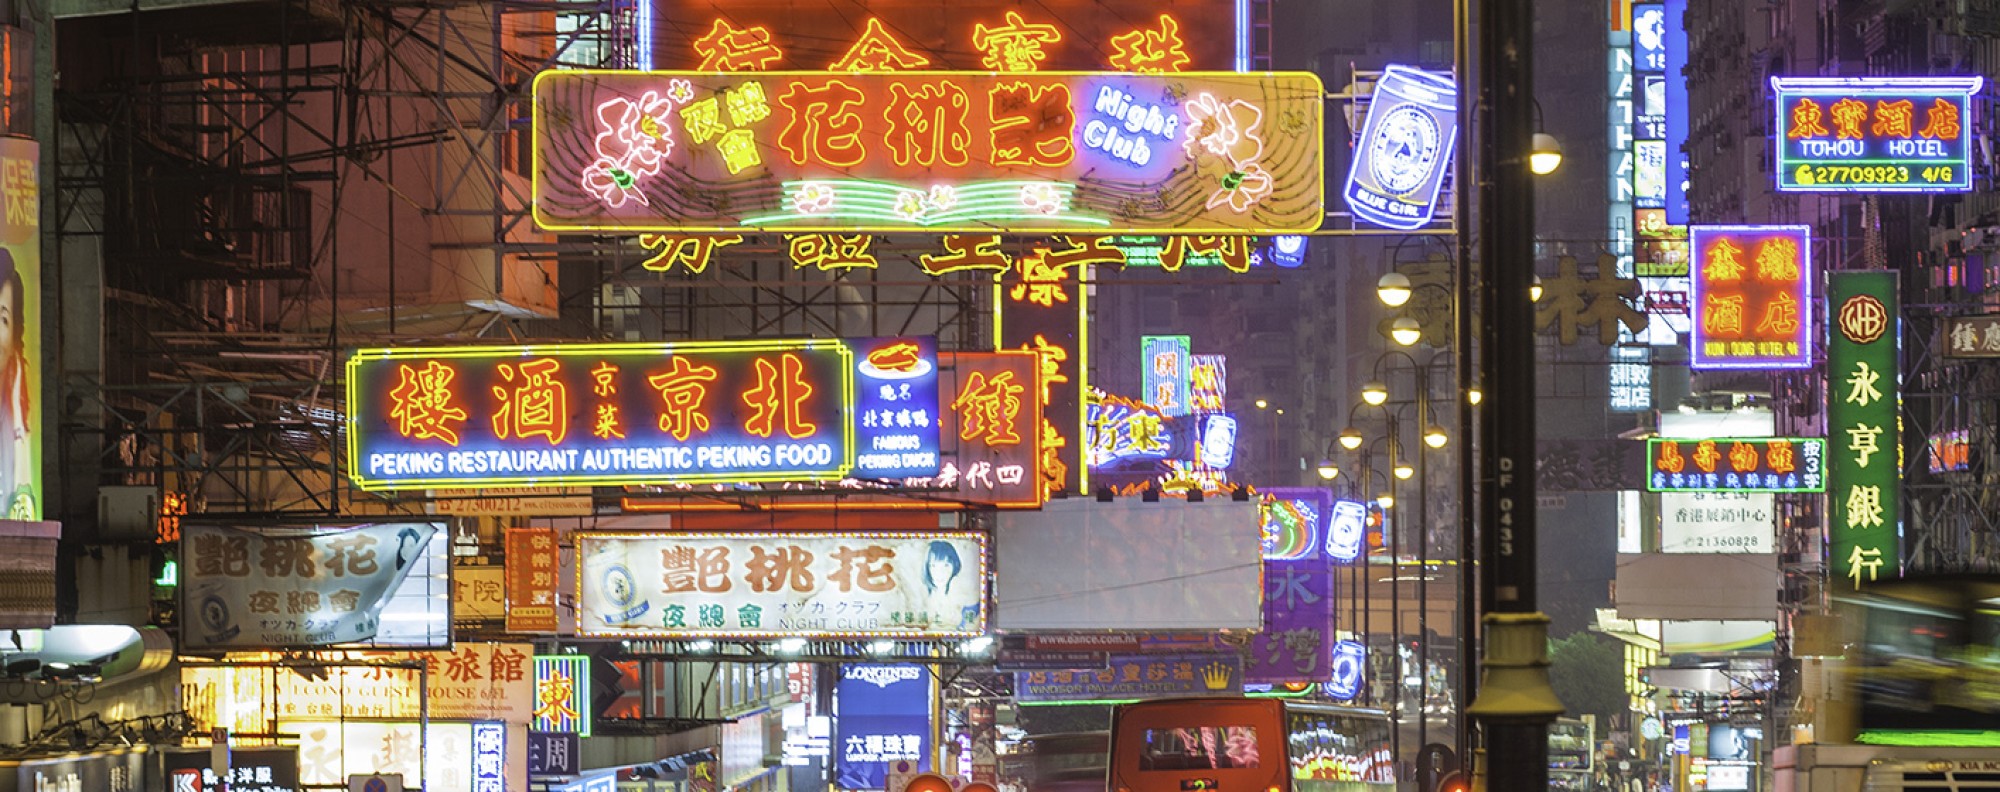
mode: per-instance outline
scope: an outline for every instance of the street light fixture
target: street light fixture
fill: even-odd
[[[1531,302],[1539,302],[1544,292],[1543,286],[1541,280],[1537,274],[1532,279],[1530,290]]]
[[[1399,307],[1408,302],[1413,292],[1412,284],[1408,277],[1398,272],[1391,271],[1385,274],[1378,280],[1377,291],[1378,297],[1383,304],[1389,307]]]
[[[1479,405],[1483,399],[1483,390],[1477,386],[1473,386],[1467,390],[1467,398],[1469,403],[1473,405]]]
[[[1389,510],[1394,508],[1395,502],[1394,496],[1390,493],[1385,492],[1379,495],[1376,500],[1379,507],[1384,510]]]
[[[1339,474],[1339,469],[1335,462],[1330,459],[1324,459],[1317,465],[1317,473],[1324,480],[1330,481],[1336,478]]]
[[[1397,462],[1392,469],[1392,473],[1398,480],[1407,480],[1415,475],[1415,468],[1407,462]]]
[[[1359,449],[1364,441],[1364,437],[1358,428],[1350,426],[1343,430],[1339,436],[1338,440],[1341,446],[1350,451]]]
[[[1408,317],[1398,317],[1391,323],[1390,336],[1398,344],[1406,347],[1415,345],[1422,337],[1422,327],[1415,319]]]
[[[1443,427],[1433,424],[1424,429],[1423,440],[1426,445],[1434,449],[1442,449],[1448,442],[1448,436]]]
[[[1259,409],[1264,409],[1268,408],[1269,404],[1268,400],[1260,398],[1255,401],[1255,406]]]
[[[1536,175],[1547,175],[1555,171],[1561,164],[1563,157],[1561,145],[1555,137],[1544,132],[1537,132],[1532,135],[1529,162],[1530,171]]]
[[[1389,395],[1387,385],[1380,380],[1366,382],[1361,391],[1362,400],[1370,406],[1380,406],[1386,403]]]

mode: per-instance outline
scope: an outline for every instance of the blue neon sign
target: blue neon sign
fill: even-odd
[[[1457,131],[1456,105],[1457,87],[1450,77],[1399,65],[1389,65],[1377,83],[1343,193],[1356,220],[1393,229],[1412,230],[1432,222],[1438,193],[1450,167]]]
[[[1324,683],[1325,692],[1336,701],[1351,701],[1359,695],[1364,683],[1367,655],[1366,646],[1354,641],[1342,640],[1334,645],[1331,679]]]
[[[938,369],[934,337],[908,337],[852,340],[856,354],[856,453],[853,478],[899,479],[934,475],[939,469]]]
[[[1341,500],[1334,503],[1331,510],[1331,519],[1324,550],[1331,558],[1344,563],[1353,562],[1361,555],[1366,539],[1366,506],[1358,501]]]

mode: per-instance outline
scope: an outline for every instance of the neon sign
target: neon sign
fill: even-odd
[[[1358,501],[1340,500],[1332,504],[1325,546],[1325,551],[1328,556],[1343,563],[1350,563],[1359,558],[1367,538],[1367,507]]]
[[[1389,65],[1377,82],[1354,158],[1349,171],[1344,196],[1357,220],[1393,229],[1412,230],[1432,222],[1437,195],[1449,170],[1456,139],[1456,84],[1447,76],[1398,65]]]
[[[1692,303],[1691,367],[1698,369],[1735,368],[1782,369],[1810,367],[1812,337],[1810,227],[1800,226],[1694,226],[1690,228]]]
[[[499,485],[629,484],[841,478],[851,473],[898,476],[936,470],[935,379],[935,357],[919,339],[831,340],[365,349],[349,357],[347,375],[349,473],[359,488],[373,490]],[[871,389],[865,415],[855,393],[857,382]],[[910,385],[909,407],[904,407],[902,385]],[[883,402],[884,385],[898,404]]]
[[[871,231],[1006,232],[1165,230],[1219,234],[1315,230],[1320,224],[1323,89],[1311,73],[1148,75],[1080,72],[746,73],[547,71],[535,78],[534,217],[544,230],[697,233],[747,229]],[[874,63],[900,63],[903,57],[885,44]],[[1193,211],[1157,212],[1162,203]],[[1171,104],[1154,98],[1184,96]]]
[[[1173,336],[1148,336],[1141,337],[1142,391],[1149,403],[1165,416],[1177,416],[1189,413],[1192,358],[1190,337],[1185,335]]]
[[[497,722],[479,722],[472,725],[473,760],[472,764],[473,778],[472,792],[505,792],[505,765],[506,759],[505,740],[506,724]]]
[[[1846,192],[1963,192],[1971,190],[1971,95],[1982,89],[1983,77],[1772,77],[1776,110],[1773,139],[1777,150],[1777,188],[1782,191]]]
[[[1197,422],[1196,460],[1205,467],[1216,470],[1225,470],[1233,464],[1238,428],[1238,423],[1234,416],[1218,414],[1201,415]]]
[[[1647,491],[1656,492],[1824,492],[1824,474],[1825,440],[1817,438],[1653,438],[1648,441]]]
[[[1191,358],[1189,400],[1192,409],[1199,412],[1219,412],[1226,409],[1227,374],[1226,355],[1196,355]]]
[[[1290,561],[1316,557],[1320,548],[1320,538],[1330,512],[1331,502],[1330,494],[1326,490],[1298,488],[1275,488],[1262,491],[1259,506],[1263,558],[1269,561]]]
[[[1175,423],[1153,406],[1093,391],[1086,412],[1088,449],[1086,456],[1089,466],[1094,469],[1108,468],[1116,464],[1155,462],[1173,458],[1176,444]]]
[[[531,729],[537,732],[575,733],[582,737],[591,736],[591,694],[589,657],[582,655],[535,655],[533,660],[535,695]]]
[[[1330,697],[1339,701],[1351,701],[1360,694],[1364,681],[1367,664],[1367,649],[1363,644],[1349,640],[1340,640],[1334,645],[1331,679],[1324,683],[1325,690]]]
[[[1900,555],[1902,460],[1898,350],[1900,343],[1900,310],[1896,271],[1854,271],[1829,273],[1827,379],[1827,425],[1832,454],[1828,462],[1829,559],[1839,583],[1850,589],[1901,576]]]

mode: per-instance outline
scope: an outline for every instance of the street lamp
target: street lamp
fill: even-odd
[[[1378,380],[1366,382],[1361,391],[1362,400],[1370,406],[1380,406],[1387,402],[1388,396],[1388,385]]]
[[[1364,441],[1364,437],[1358,428],[1350,426],[1341,432],[1338,439],[1341,446],[1350,451],[1360,448]]]
[[[1442,449],[1448,442],[1448,436],[1443,427],[1433,424],[1424,429],[1423,442],[1432,449]]]
[[[1411,478],[1415,475],[1415,468],[1407,462],[1397,461],[1392,468],[1392,474],[1399,480],[1407,480]]]
[[[1536,175],[1547,175],[1555,171],[1561,164],[1563,155],[1560,143],[1554,136],[1539,131],[1534,133],[1531,139],[1529,166],[1532,173]]]
[[[1412,284],[1408,277],[1399,272],[1392,271],[1385,274],[1378,280],[1377,291],[1378,297],[1383,304],[1391,308],[1400,307],[1408,302],[1413,293]]]
[[[1317,472],[1321,479],[1330,481],[1336,478],[1339,474],[1339,467],[1330,459],[1322,459],[1317,466]]]
[[[1390,336],[1398,344],[1406,347],[1415,345],[1422,338],[1422,328],[1418,321],[1409,317],[1398,317],[1391,323]]]
[[[1394,508],[1395,503],[1395,499],[1392,493],[1384,492],[1377,496],[1376,500],[1378,507],[1386,511]]]
[[[1544,289],[1541,280],[1538,275],[1534,275],[1531,282],[1530,291],[1531,301],[1538,303],[1544,293]]]

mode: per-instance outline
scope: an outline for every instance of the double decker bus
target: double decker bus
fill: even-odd
[[[1396,772],[1392,749],[1393,723],[1386,712],[1277,698],[1193,698],[1146,701],[1122,705],[1112,716],[1109,792],[1380,792],[1396,789]]]

